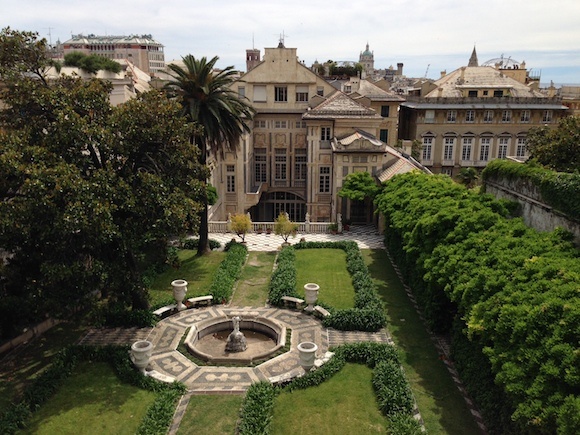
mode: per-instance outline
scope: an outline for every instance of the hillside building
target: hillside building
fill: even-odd
[[[91,34],[87,36],[81,35],[73,35],[72,38],[62,43],[63,56],[72,52],[81,52],[87,55],[94,54],[114,60],[125,60],[129,61],[135,65],[141,70],[152,75],[165,69],[164,45],[154,40],[151,35],[111,36],[99,36]]]

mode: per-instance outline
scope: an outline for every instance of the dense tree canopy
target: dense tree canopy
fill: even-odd
[[[362,201],[366,199],[374,199],[381,189],[377,184],[375,180],[369,172],[354,172],[347,175],[343,182],[343,185],[338,193],[339,196],[359,201]]]
[[[4,88],[1,97],[5,105],[0,115],[0,245],[13,256],[2,270],[1,295],[10,300],[20,300],[20,306],[32,306],[38,313],[49,310],[54,314],[66,312],[66,308],[80,298],[99,290],[112,298],[142,309],[147,306],[147,296],[142,279],[143,273],[154,261],[163,261],[167,252],[167,238],[197,230],[201,206],[197,199],[205,195],[200,180],[205,170],[198,164],[198,150],[190,143],[191,127],[181,115],[181,106],[154,90],[115,108],[109,104],[110,84],[96,79],[86,81],[76,78],[60,78],[49,83],[26,74],[4,74]]]
[[[471,393],[479,399],[490,428],[496,433],[549,433],[576,434],[580,429],[580,315],[580,252],[571,242],[571,235],[563,231],[541,233],[526,226],[521,219],[510,218],[506,204],[485,195],[478,195],[451,181],[448,177],[410,173],[395,177],[385,185],[384,191],[377,196],[377,206],[385,217],[387,244],[413,289],[424,310],[426,319],[434,330],[449,332],[453,323],[456,331],[453,345],[469,349],[469,353],[457,356],[468,374],[463,377]],[[488,394],[498,388],[493,397]]]
[[[556,129],[545,127],[538,127],[530,129],[527,138],[527,145],[531,158],[536,159],[539,163],[557,171],[564,172],[576,172],[580,171],[580,117],[576,116],[570,116],[560,120]]]
[[[66,66],[78,67],[90,73],[95,74],[100,70],[104,70],[116,73],[121,72],[121,65],[115,61],[95,54],[87,55],[81,52],[72,52],[65,55],[64,64]]]

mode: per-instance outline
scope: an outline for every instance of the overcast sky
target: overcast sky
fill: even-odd
[[[580,84],[580,1],[576,0],[437,0],[344,1],[282,0],[89,0],[0,0],[0,26],[20,30],[35,31],[47,39],[66,41],[73,34],[117,35],[148,34],[164,45],[166,62],[190,54],[199,57],[219,57],[218,67],[233,65],[236,69],[245,70],[245,50],[254,47],[264,52],[264,47],[276,47],[283,33],[286,47],[297,47],[297,56],[309,66],[316,60],[356,61],[368,42],[370,50],[374,52],[375,68],[388,68],[402,61],[406,76],[438,78],[442,70],[449,72],[466,65],[475,44],[480,63],[500,56],[526,62],[527,68],[541,74],[542,84]]]

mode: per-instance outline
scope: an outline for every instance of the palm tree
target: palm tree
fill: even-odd
[[[198,60],[190,54],[182,58],[184,67],[174,64],[168,64],[173,80],[164,85],[170,96],[177,98],[182,103],[183,113],[197,128],[193,128],[192,142],[200,148],[200,161],[202,165],[207,166],[208,152],[222,156],[227,152],[236,153],[240,138],[244,133],[251,131],[247,123],[251,120],[255,112],[246,100],[240,99],[238,94],[229,87],[237,78],[238,72],[230,66],[218,72],[213,70],[218,58],[217,56],[208,61],[205,56]],[[201,214],[199,234],[198,256],[210,251],[208,236],[208,200],[206,195],[204,199],[204,209]]]

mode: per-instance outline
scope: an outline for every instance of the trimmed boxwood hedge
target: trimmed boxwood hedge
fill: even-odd
[[[412,435],[421,432],[421,427],[418,422],[413,423],[413,412],[415,404],[409,384],[401,367],[398,352],[394,346],[381,343],[362,342],[342,345],[333,349],[335,354],[328,362],[319,368],[293,380],[285,386],[277,387],[265,382],[252,385],[248,391],[242,407],[238,429],[240,435],[268,434],[272,415],[275,396],[282,391],[289,392],[318,385],[330,378],[342,369],[347,362],[364,364],[373,370],[373,386],[383,414],[389,418],[389,429],[394,433]]]
[[[31,415],[35,411],[54,394],[66,378],[71,375],[79,361],[89,360],[109,363],[122,381],[141,388],[158,393],[153,403],[147,412],[138,430],[138,434],[165,434],[170,426],[177,401],[185,391],[185,385],[178,383],[166,384],[149,377],[144,376],[134,368],[130,361],[128,354],[129,347],[123,346],[111,346],[99,347],[74,345],[65,348],[56,355],[50,367],[37,378],[33,382],[25,391],[22,400],[18,403],[13,403],[0,417],[0,434],[13,434],[23,427],[26,421]]]
[[[282,296],[290,296],[297,297],[296,286],[295,249],[318,249],[323,248],[340,249],[345,250],[347,269],[352,278],[352,282],[355,292],[355,308],[341,309],[335,309],[331,307],[326,307],[332,315],[324,318],[323,322],[325,326],[341,330],[377,331],[386,325],[386,318],[385,309],[357,245],[355,241],[342,241],[340,242],[301,242],[292,246],[285,247],[280,253],[277,260],[277,268],[272,275],[269,290],[269,303],[275,306],[282,306]]]
[[[227,251],[227,255],[216,271],[211,284],[209,292],[213,297],[213,303],[220,304],[229,301],[233,293],[234,285],[239,277],[247,256],[247,247],[243,244],[232,241],[225,245],[224,251]]]

